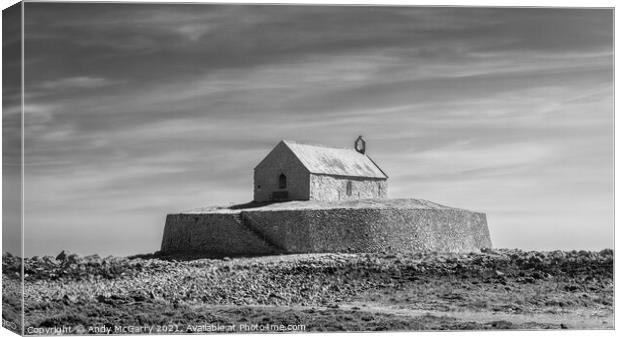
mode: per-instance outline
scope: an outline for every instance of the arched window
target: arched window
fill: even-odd
[[[280,174],[278,181],[279,182],[278,185],[280,189],[285,189],[287,186],[287,179],[285,175],[284,174]]]
[[[348,181],[346,185],[346,194],[347,196],[351,196],[352,194],[352,182],[350,181]]]

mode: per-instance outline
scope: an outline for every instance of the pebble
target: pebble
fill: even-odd
[[[50,298],[73,303],[87,299],[109,304],[160,301],[175,303],[196,302],[218,304],[267,304],[286,305],[292,303],[303,305],[333,305],[370,289],[385,289],[391,291],[412,283],[425,284],[430,280],[441,277],[457,277],[456,281],[477,284],[481,281],[498,284],[498,288],[508,290],[519,286],[514,282],[533,283],[537,280],[556,276],[560,279],[572,273],[579,273],[585,280],[592,279],[588,286],[605,287],[606,283],[595,281],[599,279],[613,279],[613,253],[604,252],[552,252],[544,253],[497,249],[482,253],[452,254],[399,254],[396,259],[393,254],[341,254],[282,256],[276,262],[271,258],[227,258],[220,260],[183,258],[176,261],[155,257],[131,258],[88,256],[82,257],[68,251],[61,252],[56,258],[47,256],[24,259],[24,268],[27,284],[34,282],[50,282],[41,293],[27,295],[33,298]],[[21,259],[8,254],[3,254],[3,270],[13,277],[19,277]],[[566,291],[577,291],[570,286]]]

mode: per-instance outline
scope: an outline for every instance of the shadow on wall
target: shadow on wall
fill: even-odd
[[[227,207],[225,208],[234,210],[239,209],[244,209],[261,207],[266,206],[273,204],[278,203],[278,201],[260,201],[262,202],[254,201],[250,201],[250,202],[242,204],[238,204]]]

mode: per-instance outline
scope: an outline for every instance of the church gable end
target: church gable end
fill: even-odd
[[[309,200],[309,173],[292,151],[288,148],[284,142],[280,142],[254,169],[254,200],[259,202],[268,201],[299,200]]]

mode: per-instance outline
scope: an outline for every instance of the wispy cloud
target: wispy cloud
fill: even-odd
[[[54,89],[58,90],[75,89],[86,89],[95,88],[111,84],[114,82],[104,78],[99,77],[79,76],[74,77],[64,78],[50,81],[46,81],[40,84],[40,87],[44,89]]]
[[[122,254],[157,250],[165,213],[209,204],[247,201],[251,197],[252,169],[279,139],[287,138],[346,147],[360,132],[366,136],[371,154],[390,175],[391,197],[416,197],[487,212],[495,245],[538,249],[610,247],[612,180],[612,11],[599,9],[552,9],[209,5],[65,4],[27,3],[26,8],[26,198],[30,206],[27,249],[33,254],[50,253],[66,248],[87,252]],[[535,237],[523,235],[523,228],[545,228]],[[563,242],[556,237],[561,224],[568,226]],[[133,246],[117,239],[119,234],[136,239]],[[588,242],[577,241],[588,231]],[[85,234],[61,237],[66,232]],[[591,224],[601,233],[592,234]]]

